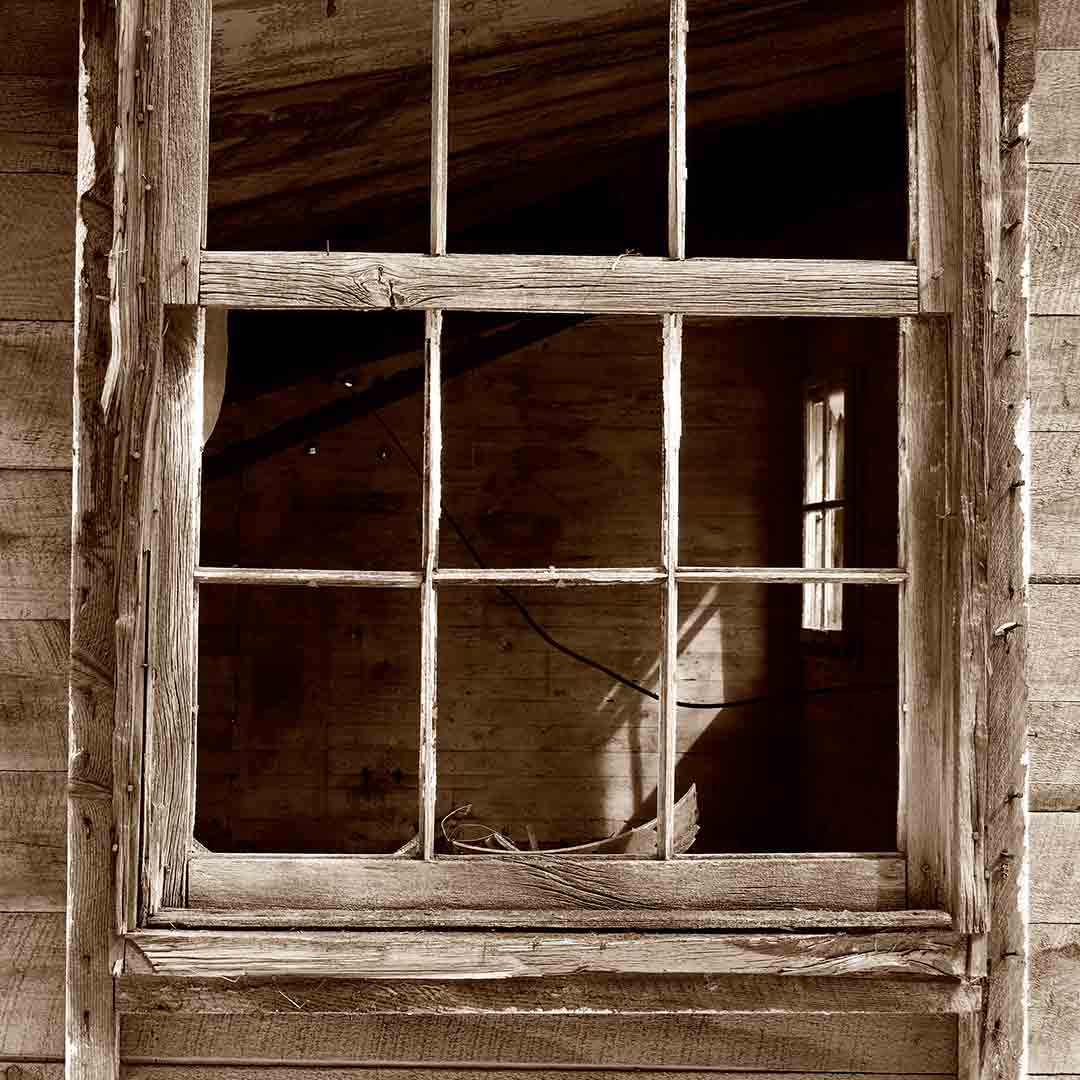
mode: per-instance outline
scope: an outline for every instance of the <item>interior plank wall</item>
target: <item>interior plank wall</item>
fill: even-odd
[[[0,796],[0,1073],[10,1080],[61,1080],[64,1046],[64,1010],[67,638],[70,516],[76,31],[78,6],[73,0],[10,0],[0,12]]]
[[[1080,857],[1080,431],[1080,139],[1077,134],[1080,111],[1080,14],[1069,0],[1044,0],[1041,6],[1035,89],[1032,100],[1030,207],[1032,236],[1031,277],[1032,578],[1029,647],[1032,874],[1030,1068],[1031,1074],[1080,1074]]]

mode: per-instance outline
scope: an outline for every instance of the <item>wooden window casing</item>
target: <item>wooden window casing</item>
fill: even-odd
[[[448,254],[446,250],[447,86],[449,60],[449,0],[434,0],[431,240],[427,254],[205,251],[210,0],[174,0],[169,40],[170,88],[161,218],[152,224],[161,247],[163,328],[157,421],[161,493],[155,504],[152,557],[137,570],[146,587],[148,670],[146,692],[118,705],[118,743],[136,765],[117,809],[117,921],[122,928],[297,926],[757,927],[782,926],[983,927],[985,886],[978,851],[970,689],[979,657],[962,651],[954,615],[978,601],[954,588],[952,571],[966,562],[970,537],[949,521],[962,478],[949,388],[961,386],[956,325],[961,253],[956,54],[963,44],[957,24],[931,25],[950,4],[909,0],[911,255],[908,261],[686,259],[686,0],[671,2],[668,258]],[[436,645],[439,590],[476,583],[594,587],[654,582],[663,589],[656,858],[434,855],[437,759]],[[680,584],[734,581],[893,586],[898,596],[902,668],[898,703],[901,773],[896,852],[677,856],[673,852],[678,596]],[[215,854],[197,849],[193,839],[198,591],[222,583],[400,587],[416,591],[422,615],[419,814],[421,841],[417,856]],[[214,308],[423,309],[426,317],[423,563],[414,573],[198,567],[203,311]],[[441,471],[440,345],[444,310],[655,314],[663,318],[663,489],[660,566],[642,568],[461,570],[438,566]],[[900,556],[897,567],[850,569],[697,567],[678,562],[683,316],[874,316],[900,319]],[[950,68],[930,51],[943,34],[954,46]]]

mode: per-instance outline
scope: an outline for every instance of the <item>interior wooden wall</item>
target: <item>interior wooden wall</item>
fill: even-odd
[[[70,527],[76,33],[78,4],[71,1],[8,0],[0,14],[0,1072],[11,1080],[59,1080],[64,1050],[64,946],[69,539]]]
[[[213,850],[392,851],[412,838],[416,819],[419,652],[417,595],[409,592],[203,587],[202,632],[198,837]],[[889,850],[896,844],[896,595],[894,589],[846,590],[853,653],[822,655],[799,645],[799,586],[729,585],[683,589],[679,696],[696,702],[771,699],[728,709],[683,709],[679,715],[678,794],[696,782],[702,825],[695,851]],[[658,319],[598,319],[578,322],[532,317],[534,341],[445,384],[443,504],[487,564],[497,566],[655,565],[659,561],[661,343]],[[801,396],[804,377],[829,373],[853,376],[848,444],[858,446],[854,502],[860,541],[852,565],[896,564],[896,426],[897,325],[892,320],[689,320],[684,343],[684,438],[682,460],[682,560],[691,565],[791,566],[801,563]],[[471,803],[477,817],[525,843],[529,827],[540,844],[574,843],[602,837],[655,813],[657,704],[552,650],[494,588],[443,587],[440,596],[439,815]],[[417,569],[420,479],[404,458],[422,453],[421,392],[380,412],[404,448],[370,414],[204,486],[203,559],[205,564]],[[323,373],[255,398],[233,385],[207,453],[210,462],[234,441],[325,402],[347,403],[394,369],[419,364],[419,353],[366,364],[364,337],[401,317],[360,315],[344,321],[308,317],[305,359]],[[545,628],[565,643],[655,690],[659,655],[658,590],[643,588],[514,591]],[[234,361],[241,372],[252,353],[269,372],[299,360],[271,331],[249,342],[234,326]],[[474,561],[448,521],[443,521],[441,565],[470,568]],[[448,363],[481,346],[447,317]],[[332,376],[319,354],[343,351]],[[806,698],[804,689],[851,688]]]
[[[1029,183],[1031,224],[1032,576],[1029,645],[1030,749],[1032,796],[1032,949],[1030,1069],[1033,1074],[1080,1074],[1080,9],[1068,0],[1042,0],[1033,101]]]

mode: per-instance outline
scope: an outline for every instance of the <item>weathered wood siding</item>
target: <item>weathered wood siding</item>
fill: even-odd
[[[70,521],[76,37],[78,3],[13,0],[0,11],[0,1073],[13,1080],[60,1080],[64,1049],[65,809]]]
[[[1080,643],[1080,69],[1080,11],[1070,0],[1045,0],[1041,3],[1035,88],[1032,100],[1029,188],[1031,233],[1032,575],[1028,669],[1032,828],[1031,1030],[1030,1067],[1031,1074],[1080,1074]]]

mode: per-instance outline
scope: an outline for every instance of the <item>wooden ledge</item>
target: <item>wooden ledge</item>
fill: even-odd
[[[264,977],[357,978],[391,980],[453,980],[624,974],[648,975],[913,976],[920,978],[962,978],[967,974],[967,935],[951,931],[792,934],[495,932],[487,931],[406,931],[150,930],[126,935],[124,973],[205,978],[251,976]]]
[[[705,316],[913,316],[919,313],[917,267],[909,262],[839,260],[695,259],[683,260],[636,256],[447,255],[363,253],[205,251],[201,256],[199,304],[249,309],[434,310],[663,315],[671,311]]]

